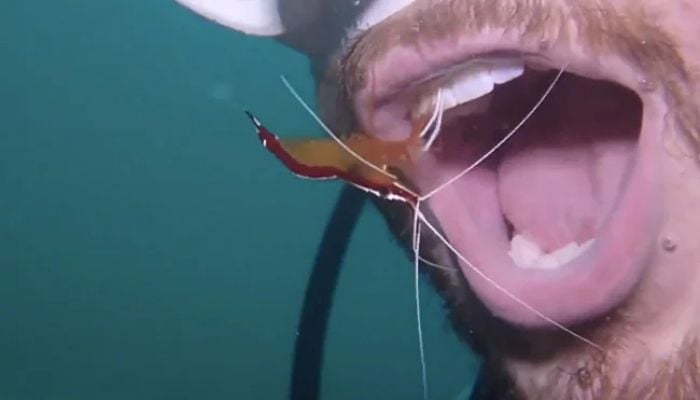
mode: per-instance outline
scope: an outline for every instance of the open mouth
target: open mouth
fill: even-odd
[[[658,231],[660,208],[658,166],[662,122],[652,103],[645,101],[644,88],[632,91],[628,72],[615,61],[606,66],[600,60],[549,51],[545,54],[519,50],[495,50],[474,53],[474,48],[453,49],[412,57],[408,48],[391,51],[374,66],[371,83],[354,95],[357,116],[367,132],[387,140],[405,139],[415,128],[417,117],[433,111],[439,96],[444,112],[440,134],[411,177],[424,194],[463,171],[521,123],[557,77],[560,77],[540,106],[506,143],[475,168],[428,199],[427,203],[447,238],[468,262],[460,261],[460,266],[475,293],[495,315],[521,327],[540,328],[551,326],[541,315],[565,325],[587,322],[606,314],[626,300],[643,275]]]

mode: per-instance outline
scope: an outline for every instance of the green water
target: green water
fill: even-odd
[[[6,0],[0,13],[0,319],[0,399],[287,399],[293,345],[304,291],[318,242],[341,185],[335,183],[304,181],[293,177],[262,149],[239,108],[250,108],[281,134],[321,133],[280,85],[278,74],[286,74],[307,98],[314,98],[305,58],[271,42],[245,37],[205,21],[169,1],[107,1],[35,2]],[[367,208],[358,226],[340,281],[328,332],[322,389],[323,399],[419,399],[421,395],[411,264],[400,252],[375,209]],[[471,382],[476,361],[449,329],[438,297],[424,284],[423,315],[431,399],[453,399]]]

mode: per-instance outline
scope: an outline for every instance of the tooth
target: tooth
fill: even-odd
[[[436,104],[438,90],[442,89],[442,109],[447,110],[471,101],[482,98],[493,91],[495,84],[502,84],[521,76],[524,71],[524,64],[522,60],[517,58],[505,58],[501,59],[480,59],[469,62],[458,72],[449,75],[449,77],[441,82],[439,87],[435,88],[431,95],[423,97],[414,111],[414,115],[424,115],[432,112]],[[475,107],[472,112],[478,112],[489,105],[487,101],[479,107]]]
[[[516,234],[511,241],[511,247],[508,253],[516,265],[522,268],[531,269],[556,269],[576,258],[584,252],[595,242],[595,238],[589,240],[580,245],[573,241],[550,253],[543,253],[537,243],[526,238],[520,234]]]
[[[580,245],[581,251],[581,252],[585,251],[592,246],[595,242],[595,238],[592,238]]]
[[[491,76],[494,83],[499,84],[505,83],[514,79],[520,76],[524,73],[524,64],[522,60],[516,59],[504,59],[491,63],[490,68]]]
[[[481,97],[491,92],[494,87],[494,83],[491,77],[490,70],[484,66],[476,66],[475,68],[471,68],[456,77],[446,88],[450,90],[453,95],[450,102],[444,102],[444,108],[448,109],[458,105]]]
[[[518,234],[516,234],[511,241],[511,247],[509,254],[516,264],[522,267],[529,267],[538,259],[542,256],[542,252],[537,243],[529,240]]]
[[[557,261],[560,266],[570,261],[576,257],[580,253],[580,249],[579,245],[574,242],[570,242],[570,243],[563,247],[550,254],[557,260]]]
[[[536,261],[532,267],[534,269],[555,269],[561,265],[558,261],[553,254],[546,254],[541,257]]]

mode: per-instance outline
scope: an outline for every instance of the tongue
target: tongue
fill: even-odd
[[[580,99],[593,98],[600,99],[601,93],[593,93],[575,82],[568,82],[559,89],[556,103],[545,104],[539,113],[540,117],[533,119],[524,126],[504,149],[498,169],[498,189],[503,213],[513,226],[515,231],[538,244],[543,251],[551,252],[571,242],[582,243],[595,236],[613,206],[625,176],[634,144],[634,131],[630,131],[628,122],[619,120],[620,102],[585,102]],[[578,95],[575,102],[566,101],[572,97],[566,95],[577,91]]]

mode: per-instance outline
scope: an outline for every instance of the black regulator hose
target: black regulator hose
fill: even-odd
[[[333,304],[335,291],[347,249],[367,198],[365,193],[346,184],[336,203],[323,235],[306,288],[302,309],[298,325],[294,351],[289,400],[320,400],[320,395],[323,358],[328,322]]]
[[[289,393],[289,400],[320,400],[324,349],[329,318],[331,314],[335,292],[347,250],[363,208],[367,200],[367,194],[349,185],[345,185],[340,194],[325,228],[314,262],[305,292],[303,304],[298,325],[293,358],[292,372]],[[470,400],[485,400],[502,399],[502,384],[495,382],[488,376],[487,368],[482,367]]]

